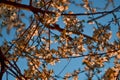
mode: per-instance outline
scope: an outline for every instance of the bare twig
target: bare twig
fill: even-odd
[[[115,12],[119,10],[120,10],[120,6],[118,6],[118,7],[110,11],[106,11],[108,12],[104,11],[107,13],[101,13],[103,14],[99,16],[90,20],[88,20],[88,23],[94,21],[103,17],[107,15]]]
[[[71,61],[71,60],[70,58],[68,62],[58,74],[57,76],[58,76],[64,71]]]

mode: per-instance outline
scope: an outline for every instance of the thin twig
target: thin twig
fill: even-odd
[[[57,76],[58,76],[64,71],[71,61],[71,58],[68,62],[58,74]]]
[[[120,6],[118,6],[118,7],[110,11],[107,11],[107,13],[103,13],[103,14],[97,17],[87,21],[89,22],[87,23],[94,21],[103,17],[114,12],[118,11],[120,8]]]

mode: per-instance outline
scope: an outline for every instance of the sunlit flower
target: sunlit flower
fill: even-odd
[[[94,24],[94,22],[92,21],[90,22],[87,23],[89,24]]]
[[[119,30],[116,34],[119,39],[120,39],[120,32]]]

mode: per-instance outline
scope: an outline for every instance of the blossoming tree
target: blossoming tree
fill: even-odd
[[[119,80],[120,72],[120,5],[119,0],[62,0],[0,0],[0,58],[0,80],[9,80],[9,76],[11,76],[17,80],[55,80],[62,79],[66,80],[71,79],[76,80],[81,79],[82,75],[85,75],[86,78],[82,79],[83,80],[87,79],[88,80]],[[75,59],[79,59],[75,62],[77,63],[81,62],[82,64],[79,65],[79,68],[74,69],[72,73],[65,69],[69,66],[70,61]],[[67,62],[61,70],[59,70],[59,74],[56,74],[56,70],[51,66],[58,66],[58,62],[60,65],[66,61]],[[26,63],[20,64],[19,63],[21,59],[24,59]],[[21,64],[24,68],[23,64],[28,67],[23,70],[20,66]],[[67,72],[63,75],[60,75],[65,71]],[[8,36],[10,37],[5,37]],[[72,69],[73,65],[71,68]]]

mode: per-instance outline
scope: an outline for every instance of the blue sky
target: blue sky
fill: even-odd
[[[82,58],[78,58],[74,59],[71,59],[69,63],[69,60],[64,60],[66,59],[61,60],[61,62],[56,64],[57,65],[53,66],[49,65],[48,67],[49,69],[53,69],[54,70],[56,75],[60,73],[58,72],[62,72],[60,71],[66,66],[64,65],[68,64],[66,68],[64,70],[59,76],[63,76],[68,72],[72,72],[77,69],[79,68],[83,69],[85,67],[82,64]],[[0,37],[0,45],[2,44],[5,39],[9,41],[12,41],[10,40],[14,39],[15,35],[14,30],[13,28],[11,32],[9,35],[6,33],[6,29],[4,28],[2,31],[3,37]],[[90,36],[92,36],[92,28],[97,25],[92,24],[94,25],[83,24],[85,25],[84,32],[86,34]],[[84,13],[85,10],[80,8],[81,7],[75,7],[74,5],[70,5],[69,8],[69,10],[73,11],[75,13]],[[26,60],[23,58],[21,59],[20,59],[18,63],[19,67],[23,70],[27,68],[26,64]],[[111,15],[109,15],[105,17],[98,20],[102,23],[105,24],[106,24],[107,20],[112,20],[110,19],[114,16]],[[96,0],[92,0],[90,1],[94,1],[95,7],[98,6],[104,7],[102,6],[104,6],[103,2],[104,4],[104,0],[99,0],[101,1]],[[113,36],[111,40],[112,42],[115,38],[116,40],[116,32],[118,28],[117,28],[114,24],[111,28],[113,32],[112,36],[113,34]],[[59,21],[56,23],[60,24],[61,27],[65,26],[64,25],[63,21],[62,23],[62,18],[59,18]],[[85,76],[83,72],[82,74],[80,74],[79,78],[85,80],[87,80],[86,76]],[[77,17],[81,20],[85,19],[86,21],[87,17],[85,16],[79,16]],[[119,4],[120,6],[119,0],[115,0],[115,6],[116,8]],[[114,64],[105,63],[108,64],[105,68],[102,69],[105,70],[107,68],[112,66]],[[26,23],[26,26],[30,25],[29,24],[28,20],[26,19],[28,18],[22,20]],[[29,17],[29,12],[25,11],[27,17]],[[13,77],[11,76],[8,77],[10,78],[8,79],[13,80]],[[27,0],[23,0],[25,1],[22,3],[26,4],[27,2]],[[81,2],[81,0],[76,0],[76,2]],[[5,75],[3,79],[3,80],[7,80],[5,78]],[[57,47],[54,45],[52,45],[52,47]],[[111,6],[109,10],[113,9],[112,8]],[[119,16],[120,17],[120,15],[118,15],[116,12],[117,16]],[[111,61],[113,61],[112,58]],[[96,79],[95,77],[94,80]],[[58,79],[61,80],[63,79]],[[71,78],[70,80],[72,80]]]

